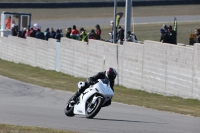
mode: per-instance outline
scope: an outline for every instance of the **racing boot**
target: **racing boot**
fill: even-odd
[[[80,95],[79,91],[77,91],[74,95],[70,103],[73,105],[77,103],[77,99]]]

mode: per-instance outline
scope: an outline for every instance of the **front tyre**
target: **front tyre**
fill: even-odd
[[[86,118],[93,119],[91,118],[95,117],[100,110],[102,106],[103,102],[103,98],[98,97],[96,101],[92,106],[90,102],[86,107]]]
[[[68,102],[67,105],[67,106],[64,111],[66,116],[67,116],[71,117],[75,115],[73,112],[74,108],[74,106],[72,106],[70,102],[71,102],[73,97],[71,97]]]

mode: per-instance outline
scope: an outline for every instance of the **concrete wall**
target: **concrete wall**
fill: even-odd
[[[0,40],[0,58],[5,60],[12,61],[16,63],[21,63],[28,64],[35,67],[38,67],[49,70],[55,70],[56,60],[56,40],[52,39],[51,39],[48,41],[41,40],[29,37],[26,39],[21,38],[17,37],[9,36],[8,38],[6,37],[1,37]]]
[[[146,40],[143,44],[126,42],[122,45],[113,44],[101,41],[93,40],[89,40],[89,44],[83,42],[65,38],[61,38],[61,43],[56,42],[56,40],[51,39],[47,41],[30,38],[24,39],[16,37],[10,36],[8,38],[4,37],[0,37],[0,58],[5,60],[27,64],[49,70],[55,70],[78,77],[84,77],[86,78],[95,74],[99,71],[103,71],[109,67],[113,67],[118,71],[119,75],[116,80],[116,84],[122,85],[129,88],[133,88],[166,95],[172,95],[187,98],[193,98],[200,99],[200,44],[196,44],[192,47],[179,46],[170,44],[165,44],[158,42]]]

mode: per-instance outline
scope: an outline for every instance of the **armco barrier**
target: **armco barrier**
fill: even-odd
[[[88,45],[83,42],[65,38],[63,37],[60,43],[56,42],[53,38],[48,41],[41,40],[29,37],[26,39],[10,36],[8,38],[4,37],[0,37],[0,58],[6,60],[18,63],[22,63],[43,68],[43,69],[60,71],[64,73],[79,77],[84,77],[86,78],[95,74],[99,71],[103,71],[109,67],[115,67],[120,75],[116,79],[116,84],[122,85],[129,88],[133,88],[166,95],[172,95],[187,98],[191,98],[200,99],[200,44],[195,43],[194,47],[190,47],[180,46],[145,40],[143,44],[124,42],[124,46],[96,40],[90,40]]]
[[[53,2],[49,2],[41,3],[43,2],[38,3],[28,2],[13,2],[9,3],[1,2],[0,4],[0,8],[78,8],[95,7],[112,7],[114,6],[114,2],[112,1],[103,2],[99,1],[101,2],[57,2],[59,3]],[[200,4],[200,1],[198,0],[152,0],[154,1],[148,0],[144,1],[140,0],[133,0],[133,6],[147,6],[164,5],[181,5],[186,4],[184,5],[191,4]],[[125,5],[125,1],[118,1],[117,4],[118,7],[124,7]]]

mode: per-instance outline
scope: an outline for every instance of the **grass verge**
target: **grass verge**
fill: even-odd
[[[188,115],[197,116],[195,117],[200,117],[200,102],[199,100],[189,99],[184,99],[177,97],[166,96],[150,93],[144,91],[127,88],[120,86],[115,86],[115,95],[113,99],[113,101],[127,104],[140,106],[155,109],[173,112]],[[58,72],[45,70],[42,69],[37,67],[32,67],[28,65],[21,64],[17,64],[10,62],[2,60],[0,60],[0,75],[1,75],[15,79],[25,82],[37,85],[54,89],[58,89],[63,90],[75,92],[77,89],[77,82],[81,80],[85,81],[87,79],[80,78],[76,78],[72,76]]]
[[[65,130],[59,130],[47,128],[34,127],[24,126],[10,125],[4,124],[0,124],[0,133],[79,133],[77,132]]]

